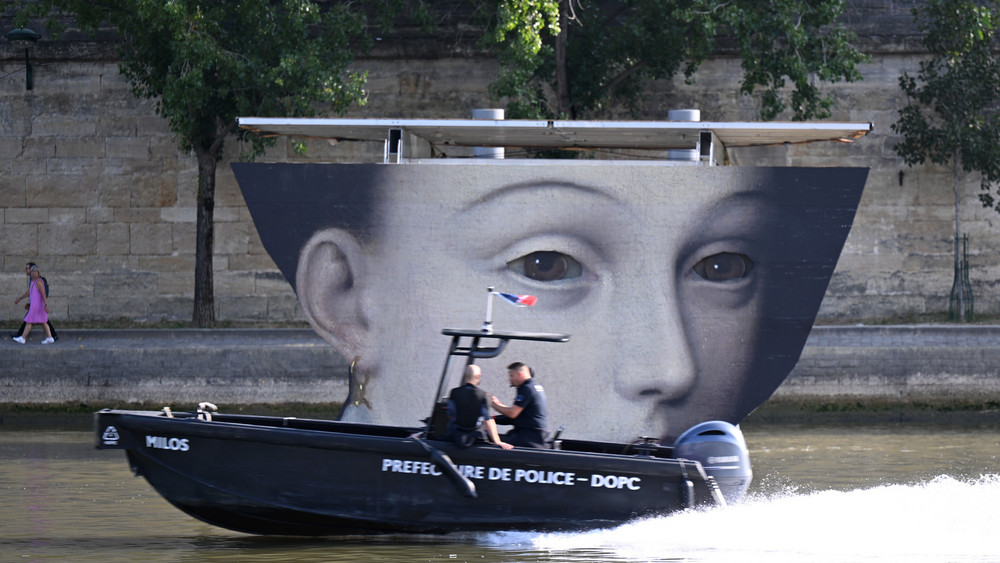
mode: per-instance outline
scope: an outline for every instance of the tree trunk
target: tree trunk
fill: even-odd
[[[953,187],[955,211],[954,263],[957,286],[958,318],[961,323],[967,322],[966,315],[965,301],[967,297],[964,293],[964,284],[961,278],[962,267],[961,244],[960,201],[960,156],[956,150],[953,159]]]
[[[214,216],[216,172],[217,160],[212,150],[198,147],[196,151],[198,167],[197,222],[195,275],[193,325],[199,328],[209,327],[215,322],[213,273],[212,262],[214,252]]]
[[[557,96],[557,119],[572,119],[568,81],[567,64],[568,18],[567,13],[568,7],[567,2],[573,0],[560,0],[560,31],[555,40],[555,69]]]

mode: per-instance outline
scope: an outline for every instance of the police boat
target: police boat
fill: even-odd
[[[647,437],[623,444],[551,437],[546,448],[518,448],[508,450],[483,442],[464,449],[443,438],[447,424],[446,385],[453,361],[464,365],[499,356],[509,345],[524,342],[567,343],[569,334],[493,331],[488,305],[487,322],[479,329],[443,329],[450,342],[433,410],[422,426],[399,427],[326,420],[219,413],[212,403],[202,403],[192,412],[103,410],[94,414],[96,448],[124,451],[134,474],[143,476],[157,492],[177,508],[206,523],[249,534],[311,536],[516,530],[559,531],[610,527],[634,519],[701,507],[723,506],[740,500],[752,477],[747,447],[738,427],[720,420],[701,423],[683,433],[671,446]]]

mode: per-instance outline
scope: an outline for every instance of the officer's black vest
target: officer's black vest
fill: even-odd
[[[482,406],[486,399],[486,392],[476,386],[464,385],[451,391],[450,398],[453,401],[456,413],[454,423],[456,429],[460,431],[469,432],[476,430],[478,426],[479,419],[482,414]]]

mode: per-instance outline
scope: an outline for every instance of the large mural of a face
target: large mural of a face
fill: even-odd
[[[569,333],[568,344],[516,343],[500,358],[478,362],[484,369],[483,388],[505,397],[506,365],[515,360],[531,365],[548,396],[551,424],[565,426],[564,437],[627,441],[650,435],[668,442],[697,422],[717,419],[737,423],[772,395],[797,362],[850,229],[867,175],[867,169],[676,166],[663,163],[588,161],[490,161],[469,160],[394,164],[232,164],[263,244],[294,288],[312,327],[354,365],[353,397],[344,418],[386,424],[416,425],[430,413],[448,342],[441,328],[478,328],[484,320],[486,289],[538,296],[538,305],[523,309],[494,306],[495,329]]]

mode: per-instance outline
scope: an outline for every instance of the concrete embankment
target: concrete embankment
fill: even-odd
[[[863,326],[815,326],[797,366],[771,399],[750,417],[775,421],[825,422],[829,420],[848,421],[953,421],[963,423],[1000,423],[1000,325],[919,325]]]
[[[314,405],[334,409],[347,396],[347,363],[309,329],[63,330],[55,345],[40,345],[40,332],[25,346],[5,338],[0,346],[0,414],[35,409],[56,409],[73,406],[172,405],[186,409],[204,400],[224,405]],[[920,410],[986,413],[1000,406],[1000,326],[903,325],[895,326],[815,326],[797,367],[766,405],[753,415],[780,419],[810,418],[805,413]]]
[[[0,404],[181,404],[194,405],[203,400],[222,404],[339,403],[348,394],[347,366],[340,356],[310,329],[279,329],[157,330],[59,330],[60,341],[51,345],[40,345],[41,334],[23,346],[7,338],[0,346]]]

